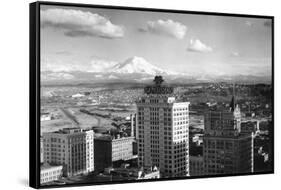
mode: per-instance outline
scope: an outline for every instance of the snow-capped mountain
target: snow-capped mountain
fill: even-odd
[[[58,83],[57,82],[67,83],[72,82],[70,83],[97,82],[145,82],[153,80],[155,75],[162,75],[166,81],[177,83],[186,83],[218,81],[270,81],[271,78],[268,78],[256,76],[243,75],[237,76],[214,76],[205,74],[201,76],[199,75],[195,75],[193,76],[182,73],[178,73],[165,70],[158,67],[148,62],[148,61],[141,57],[134,56],[134,57],[129,58],[122,62],[111,61],[101,60],[93,60],[89,66],[85,69],[74,69],[78,67],[71,67],[71,69],[66,69],[61,71],[55,70],[45,70],[41,71],[41,80],[44,82]]]
[[[163,74],[167,74],[169,73],[164,71],[164,70],[157,67],[147,62],[144,58],[135,56],[128,59],[121,63],[115,65],[110,71],[114,73],[125,74],[143,74],[150,75]]]
[[[104,80],[104,81],[108,80],[112,81],[113,80],[130,80],[128,81],[134,80],[139,81],[146,80],[152,78],[156,75],[160,75],[167,76],[174,78],[181,75],[177,73],[164,70],[148,62],[148,61],[141,57],[134,56],[134,57],[129,58],[122,62],[109,61],[103,60],[92,60],[89,67],[84,71],[72,69],[73,70],[61,71],[62,72],[48,70],[41,72],[41,78],[45,81],[69,80],[75,81],[76,80],[89,80],[100,81]]]
[[[141,57],[134,56],[129,58],[122,62],[118,62],[101,60],[93,60],[91,63],[91,68],[86,72],[95,73],[99,73],[106,74],[110,73],[115,74],[132,74],[153,75],[160,74],[164,75],[168,75],[177,74],[172,72],[166,71],[148,62],[148,61]]]

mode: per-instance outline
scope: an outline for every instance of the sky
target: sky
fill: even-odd
[[[258,18],[233,17],[204,15],[138,11],[92,8],[53,6],[41,6],[41,71],[73,71],[92,72],[97,64],[109,65],[119,62],[123,62],[130,57],[137,56],[162,69],[194,76],[211,75],[215,76],[228,75],[246,75],[271,76],[271,20]]]

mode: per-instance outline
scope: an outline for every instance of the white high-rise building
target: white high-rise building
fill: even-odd
[[[161,76],[156,76],[154,80],[155,85],[145,87],[144,91],[145,95],[139,98],[137,102],[137,134],[139,166],[146,167],[150,167],[157,166],[160,170],[161,177],[166,177],[189,176],[189,102],[177,102],[176,98],[173,95],[173,88],[168,86],[162,85],[163,80]]]
[[[57,165],[63,165],[63,174],[66,176],[71,176],[75,175],[88,173],[94,171],[94,134],[93,130],[83,130],[79,128],[65,128],[59,131],[48,133],[43,133],[44,157],[44,162]]]

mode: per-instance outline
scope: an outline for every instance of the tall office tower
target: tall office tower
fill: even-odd
[[[94,132],[91,130],[83,130],[79,128],[65,128],[55,132],[47,133],[43,133],[44,149],[44,162],[51,163],[49,164],[63,165],[63,172],[64,176],[71,176],[88,173],[94,171]]]
[[[233,96],[229,109],[210,111],[205,114],[205,125],[203,141],[203,152],[205,172],[206,175],[221,174],[229,174],[248,173],[253,172],[253,133],[241,133],[241,113],[238,105],[235,105],[234,98]]]
[[[150,86],[145,87],[144,92],[145,94],[136,102],[137,106],[137,131],[138,153],[138,165],[144,167],[148,167],[157,166],[160,170],[161,177],[165,177],[188,176],[189,174],[189,102],[177,102],[173,94],[173,88],[162,84],[163,80],[161,76],[156,76],[154,80],[155,84]]]

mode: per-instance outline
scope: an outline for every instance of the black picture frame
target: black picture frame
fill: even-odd
[[[67,187],[111,184],[134,183],[157,181],[177,180],[201,178],[226,177],[249,175],[270,174],[274,174],[274,16],[239,14],[228,13],[208,12],[194,11],[161,9],[151,8],[131,7],[100,5],[83,4],[75,3],[63,3],[57,2],[37,1],[39,2],[30,3],[29,16],[29,32],[30,43],[29,56],[30,60],[29,91],[30,96],[29,99],[29,123],[30,121],[29,135],[29,185],[34,188],[44,188]],[[177,177],[166,179],[148,179],[140,181],[113,181],[103,182],[81,183],[59,185],[41,186],[40,183],[40,5],[48,5],[70,7],[96,8],[100,8],[116,10],[147,11],[151,12],[176,13],[202,15],[209,15],[238,17],[255,18],[271,19],[272,23],[271,29],[272,33],[272,73],[271,72],[272,80],[272,123],[273,127],[271,135],[272,151],[272,170],[264,172],[245,173],[221,175],[214,175],[190,177]]]

